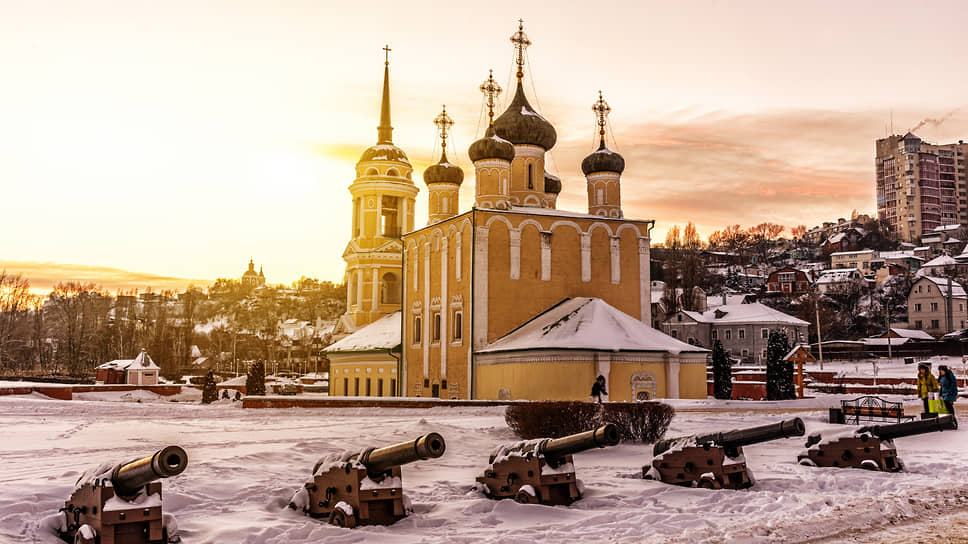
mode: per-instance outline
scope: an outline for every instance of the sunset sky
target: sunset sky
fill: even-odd
[[[939,144],[968,138],[968,46],[963,38],[968,7],[962,2],[801,2],[761,1],[495,2],[167,1],[96,0],[64,2],[0,0],[0,268],[25,274],[39,290],[66,278],[93,281],[110,288],[178,288],[241,275],[251,256],[272,283],[290,283],[303,275],[342,282],[342,253],[350,234],[350,185],[359,154],[376,140],[385,43],[390,45],[393,139],[410,157],[419,187],[417,225],[427,222],[422,169],[436,160],[434,119],[443,103],[456,123],[448,158],[465,168],[462,211],[472,203],[473,171],[465,149],[481,132],[482,97],[477,89],[491,68],[504,89],[511,87],[512,35],[521,17],[530,40],[527,88],[533,105],[556,126],[559,138],[548,165],[564,182],[559,209],[587,210],[580,160],[596,147],[592,105],[601,89],[611,108],[612,147],[624,155],[623,204],[626,217],[657,220],[652,243],[663,242],[667,228],[694,221],[703,237],[728,224],[752,225],[764,221],[812,226],[857,212],[874,213],[874,140],[893,130],[902,134],[928,118],[917,134]]]

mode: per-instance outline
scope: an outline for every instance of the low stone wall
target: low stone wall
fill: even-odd
[[[469,407],[480,406],[505,406],[527,401],[456,400],[415,397],[318,397],[314,398],[287,396],[245,396],[242,401],[242,408],[292,408],[296,407],[311,408],[381,407],[388,408],[418,408],[422,409],[443,406],[465,406]]]
[[[73,400],[73,393],[124,391],[146,390],[162,396],[172,396],[180,393],[183,385],[142,385],[144,386],[125,384],[96,384],[94,385],[8,385],[0,386],[0,395],[22,395],[34,393],[39,393],[58,400]]]

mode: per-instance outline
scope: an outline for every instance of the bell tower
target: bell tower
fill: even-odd
[[[414,229],[414,202],[419,189],[411,179],[413,169],[404,151],[393,144],[390,111],[389,58],[390,47],[386,46],[384,75],[377,143],[364,151],[356,166],[356,178],[349,187],[353,208],[350,240],[343,254],[346,263],[347,309],[337,325],[337,334],[348,334],[384,316],[400,310],[402,293],[402,250],[401,235]]]

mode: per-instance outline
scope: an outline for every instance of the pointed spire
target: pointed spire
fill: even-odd
[[[523,74],[525,49],[532,43],[524,32],[523,29],[523,19],[519,19],[519,28],[517,32],[513,34],[510,40],[514,45],[516,52],[516,61],[518,68],[516,76],[519,83],[523,80],[524,72]]]
[[[600,140],[600,149],[605,149],[605,136],[606,118],[612,109],[607,104],[604,100],[601,91],[599,91],[599,98],[597,102],[592,105],[592,110],[596,115],[599,128]]]
[[[383,49],[385,52],[385,69],[382,96],[380,122],[378,129],[378,143],[392,143],[392,138],[391,136],[393,128],[390,123],[389,79],[389,66],[388,55],[391,50],[387,44]]]
[[[489,127],[494,125],[494,110],[496,98],[503,90],[493,78],[493,70],[489,70],[489,77],[480,87],[481,92],[487,97],[487,103],[489,119]]]
[[[442,105],[442,112],[434,119],[434,123],[440,131],[442,153],[440,163],[446,163],[446,142],[449,129],[453,126],[454,122],[446,113],[446,106]]]

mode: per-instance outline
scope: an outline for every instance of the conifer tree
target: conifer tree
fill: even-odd
[[[794,380],[793,363],[789,361],[784,361],[783,358],[791,349],[788,338],[785,332],[778,330],[774,330],[769,333],[767,352],[766,386],[767,400],[781,400],[796,399]]]
[[[246,395],[256,395],[260,396],[265,395],[266,391],[265,384],[265,375],[264,364],[260,361],[258,361],[251,366],[246,379]]]
[[[716,340],[713,346],[712,359],[714,386],[714,396],[716,399],[727,400],[732,398],[732,362],[723,347],[720,341]]]
[[[213,371],[209,370],[206,375],[205,378],[202,391],[202,404],[208,404],[214,402],[218,398],[216,382]]]

